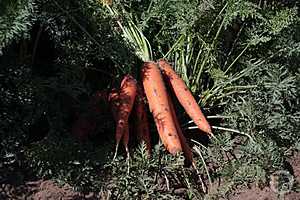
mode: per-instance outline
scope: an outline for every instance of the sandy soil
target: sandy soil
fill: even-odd
[[[17,200],[21,199],[44,200],[75,200],[86,199],[88,200],[101,199],[98,194],[91,193],[87,195],[79,193],[74,191],[71,186],[67,185],[60,187],[54,182],[50,180],[40,180],[36,181],[29,181],[24,184],[15,185],[6,183],[2,183],[0,186],[0,200],[5,199]],[[254,186],[250,188],[241,189],[237,190],[234,194],[230,195],[229,200],[277,200],[278,196],[270,187],[266,187],[262,189]],[[294,183],[300,185],[300,153],[299,153],[289,160],[289,162],[292,167],[292,173],[295,178]],[[284,195],[284,200],[300,200],[300,192],[289,192]]]
[[[71,186],[67,185],[67,184],[61,187],[54,182],[50,180],[44,180],[46,181],[38,180],[40,181],[27,182],[24,185],[14,186],[10,184],[2,184],[0,188],[0,199],[17,200],[21,199],[40,200],[79,200],[83,199],[92,200],[99,199],[96,194],[92,193],[87,195],[79,193],[74,191]]]
[[[228,199],[233,200],[276,200],[280,199],[277,193],[273,191],[270,187],[266,187],[262,189],[260,189],[257,187],[254,187],[250,188],[239,190]],[[297,153],[293,158],[289,160],[289,163],[292,167],[292,173],[294,176],[294,187],[297,183],[299,186],[300,182],[300,153]],[[300,192],[290,192],[284,193],[281,199],[288,200],[300,200]],[[272,183],[272,179],[271,181],[271,185]]]

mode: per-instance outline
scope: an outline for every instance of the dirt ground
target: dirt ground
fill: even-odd
[[[92,193],[86,195],[74,191],[71,186],[67,185],[60,187],[54,182],[50,180],[44,180],[46,181],[39,180],[41,181],[26,182],[26,184],[18,186],[14,186],[9,184],[2,184],[0,190],[0,199],[17,200],[25,199],[36,200],[78,200],[85,199],[90,200],[99,199],[96,194]]]
[[[289,160],[289,163],[292,167],[292,173],[294,176],[294,187],[298,188],[297,192],[288,192],[282,195],[281,197],[269,187],[266,187],[262,189],[260,189],[257,187],[255,187],[239,190],[228,199],[233,200],[284,200],[300,200],[300,193],[299,189],[300,179],[300,153],[296,154],[293,158]],[[274,184],[271,179],[270,184]]]
[[[30,199],[35,200],[77,200],[86,199],[88,200],[101,199],[99,195],[94,193],[86,194],[79,193],[74,191],[71,186],[65,185],[61,187],[53,181],[49,180],[39,180],[35,181],[29,181],[24,184],[15,185],[4,183],[0,185],[0,200],[7,200],[5,199],[12,200]],[[275,200],[280,199],[276,193],[270,187],[266,187],[262,189],[255,186],[251,188],[240,189],[230,196],[228,200]],[[289,160],[289,163],[292,167],[292,173],[295,178],[294,182],[294,186],[300,183],[300,153],[299,153]],[[284,193],[284,200],[300,200],[300,192],[293,192]]]

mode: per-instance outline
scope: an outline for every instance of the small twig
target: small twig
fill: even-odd
[[[216,116],[207,116],[207,119],[218,119],[221,118],[219,119],[232,118],[230,116],[214,115]]]
[[[113,163],[115,160],[117,155],[119,144],[120,143],[116,144],[115,151],[113,158]]]
[[[203,192],[206,193],[207,191],[204,183],[201,177],[201,175],[194,161],[192,164],[193,169],[195,170],[201,185]]]
[[[253,138],[248,134],[244,132],[239,131],[234,129],[226,128],[224,127],[212,126],[213,129],[222,130],[236,133],[246,136],[250,139],[250,141],[254,143],[255,142]],[[189,127],[185,128],[187,129],[198,129],[198,127],[196,126],[191,126]],[[215,138],[215,136],[211,136],[214,138]]]
[[[164,171],[163,172],[166,183],[168,192],[170,190],[169,183],[169,181]]]
[[[237,34],[235,39],[229,52],[227,56],[226,56],[227,58],[223,66],[224,66],[224,68],[226,67],[230,57],[232,54],[234,50],[235,45],[236,47],[237,42],[239,39],[242,31],[243,31],[245,24],[246,23],[243,23]]]
[[[250,141],[254,143],[254,139],[248,134],[234,129],[226,128],[222,127],[212,126],[213,129],[223,130],[232,132],[247,136],[250,140]]]
[[[204,148],[206,149],[208,148],[204,146],[204,145],[197,141],[193,139],[191,139],[191,141],[198,145],[199,145]]]
[[[235,59],[227,68],[224,72],[225,75],[229,70],[230,68],[231,70],[231,68],[239,59],[245,52],[250,46],[252,44],[248,43],[246,46]]]
[[[127,164],[127,175],[129,175],[130,171],[130,155],[128,147],[126,147],[126,152],[127,156],[126,160]]]
[[[216,17],[210,28],[205,37],[208,37],[212,30],[212,28],[213,28],[217,21],[221,16],[221,15],[225,10],[228,4],[227,2],[220,11]]]
[[[199,148],[197,147],[195,147],[193,148],[200,157],[204,166],[206,172],[208,177],[208,179],[210,186],[209,191],[212,187],[212,180],[210,175],[209,172],[208,168],[205,161]]]
[[[216,115],[212,116],[206,116],[207,119],[228,119],[232,117],[228,116],[223,116],[219,115]],[[191,120],[182,125],[182,127],[187,126],[189,124],[193,123],[193,120]]]
[[[256,88],[259,86],[257,85],[244,85],[246,86],[241,85],[239,86],[233,86],[225,87],[224,90],[239,89],[251,89]]]

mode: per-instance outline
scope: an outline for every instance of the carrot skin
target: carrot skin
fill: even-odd
[[[211,126],[209,124],[202,112],[199,106],[183,80],[179,77],[168,62],[162,59],[158,61],[158,64],[164,76],[168,81],[180,103],[183,107],[187,113],[198,127],[199,129],[208,134],[212,134]]]
[[[173,155],[182,150],[181,144],[178,135],[170,110],[170,106],[168,100],[166,88],[164,84],[162,76],[158,67],[156,63],[152,62],[145,62],[142,68],[142,76],[144,90],[147,98],[150,110],[154,118],[159,135],[163,143],[168,151]]]
[[[121,120],[120,122],[118,119],[118,114],[120,105],[119,98],[119,92],[117,89],[113,88],[110,92],[108,96],[108,99],[110,106],[111,111],[114,119],[116,123],[116,127],[115,138],[117,146],[118,146],[123,135],[124,125],[125,122]]]
[[[109,94],[108,99],[110,106],[113,117],[116,123],[118,121],[117,117],[120,104],[119,99],[119,91],[117,89],[113,88]]]
[[[129,152],[127,152],[128,150],[129,136],[129,126],[127,122],[127,127],[124,127],[124,131],[122,140],[123,142],[123,144],[127,153]]]
[[[121,83],[121,86],[119,94],[120,108],[120,112],[118,113],[120,118],[126,119],[127,122],[131,111],[135,100],[137,89],[137,83],[135,79],[131,76],[130,75],[126,75],[123,79]]]
[[[149,127],[146,111],[144,100],[144,95],[143,90],[138,84],[137,90],[137,94],[134,106],[134,113],[136,121],[135,120],[137,132],[136,130],[138,140],[141,142],[145,142],[147,150],[149,155],[151,154],[151,143]]]
[[[181,144],[184,155],[186,159],[188,165],[192,164],[193,160],[193,155],[190,147],[189,146],[183,133],[177,118],[173,103],[170,96],[168,96],[168,100],[170,105],[170,108],[172,115],[176,128],[178,135],[180,139]]]
[[[121,83],[121,86],[119,91],[115,90],[112,90],[108,98],[110,102],[113,115],[114,118],[117,124],[116,129],[115,137],[117,146],[118,146],[121,139],[123,139],[123,143],[127,152],[128,148],[129,136],[129,132],[128,119],[132,110],[135,99],[137,87],[136,86],[136,81],[132,76],[128,75],[126,75],[123,79]]]
[[[128,129],[128,127],[127,123],[123,120],[118,120],[117,123],[115,135],[116,144],[118,145],[120,142],[120,141],[124,135],[127,131],[126,129]]]

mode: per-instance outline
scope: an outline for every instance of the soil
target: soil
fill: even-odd
[[[101,199],[99,194],[92,193],[88,194],[84,194],[74,191],[72,187],[66,184],[62,186],[60,186],[53,181],[49,180],[35,180],[22,183],[14,184],[13,182],[3,183],[0,186],[0,200],[4,199],[13,200],[25,199],[40,200],[75,200],[86,199],[88,200]],[[266,187],[262,189],[258,187],[253,185],[252,187],[239,189],[229,196],[228,200],[277,200],[278,196],[270,187]],[[295,178],[294,183],[294,187],[299,188],[300,182],[300,152],[288,161],[292,168],[291,174],[293,174]],[[298,192],[292,191],[284,194],[284,200],[300,200],[300,193],[298,188]]]
[[[25,184],[16,186],[11,184],[2,184],[0,190],[0,199],[14,200],[28,199],[33,200],[80,200],[82,199],[93,200],[100,199],[97,195],[93,193],[88,194],[84,194],[74,191],[71,186],[67,184],[60,186],[53,181],[49,180],[38,180],[40,181],[26,182]]]
[[[299,188],[300,180],[300,153],[297,153],[294,157],[289,160],[288,162],[292,167],[291,172],[294,176],[294,188],[293,190],[298,187],[297,193],[296,191],[291,191],[284,194],[281,197],[276,193],[269,187],[266,187],[262,189],[256,186],[251,186],[253,187],[241,189],[237,191],[228,198],[231,200],[276,200],[280,199],[289,200],[300,200],[300,192]],[[270,182],[272,185],[272,180]]]

